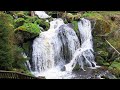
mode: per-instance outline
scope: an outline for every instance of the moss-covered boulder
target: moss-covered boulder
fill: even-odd
[[[21,44],[29,40],[33,39],[38,36],[39,36],[40,31],[41,32],[40,28],[37,24],[29,23],[25,23],[24,25],[20,26],[19,27],[15,29],[15,33],[16,41],[18,44]]]
[[[24,31],[35,34],[39,35],[40,31],[40,27],[36,24],[30,23],[25,23],[25,24],[15,29],[17,31]]]
[[[30,33],[26,31],[17,31],[15,32],[16,44],[20,45],[23,44],[23,43],[28,41],[31,40],[35,39],[38,35],[39,34]]]
[[[65,16],[68,22],[72,22],[73,20],[77,21],[80,20],[81,15],[82,14],[78,13],[74,15],[71,13],[67,13],[66,16]]]
[[[103,34],[103,36],[108,34],[108,32],[109,34],[111,30],[111,26],[110,23],[104,20],[96,20],[95,23],[96,21],[94,29],[94,34],[100,36],[102,36]]]
[[[15,28],[23,28],[27,24],[28,27],[28,24],[31,24],[30,26],[32,26],[33,27],[33,24],[35,26],[35,24],[38,25],[39,27],[42,27],[43,29],[42,31],[45,31],[48,30],[50,26],[50,23],[46,21],[46,19],[39,19],[37,16],[31,16],[27,12],[19,12],[19,13],[17,13],[17,16],[19,16],[18,18],[17,18],[14,21],[15,22]],[[20,14],[21,16],[19,16],[18,14]],[[32,24],[31,23],[32,23]],[[22,27],[21,27],[22,26]]]

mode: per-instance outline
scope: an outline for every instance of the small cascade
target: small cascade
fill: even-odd
[[[31,66],[28,59],[25,64],[25,66],[29,69],[27,70],[32,71],[31,68]],[[23,57],[27,59],[28,58],[26,54],[24,52],[22,53]]]
[[[82,18],[81,21],[78,22],[78,26],[80,34],[81,42],[81,47],[79,49],[78,48],[74,54],[73,58],[69,64],[65,65],[67,71],[72,71],[76,64],[78,63],[81,68],[85,71],[84,66],[91,67],[91,68],[96,67],[97,67],[96,62],[93,60],[95,59],[94,55],[93,44],[92,37],[92,33],[91,24],[89,20]]]
[[[78,23],[79,30],[81,41],[79,41],[78,37],[72,27],[71,28],[69,24],[64,24],[63,20],[60,18],[56,18],[51,21],[50,24],[50,28],[48,31],[42,32],[40,33],[39,37],[36,38],[33,43],[32,62],[32,69],[31,67],[32,73],[36,76],[44,75],[46,78],[49,78],[71,78],[75,76],[72,73],[73,68],[75,67],[77,63],[78,63],[80,67],[84,70],[85,70],[84,68],[85,66],[93,68],[94,67],[96,67],[96,63],[94,60],[94,54],[92,36],[91,32],[92,34],[91,24],[89,20],[82,18]]]

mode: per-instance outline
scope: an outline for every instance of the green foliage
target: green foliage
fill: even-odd
[[[94,61],[96,61],[98,65],[109,66],[110,65],[104,58],[100,56],[96,56],[96,60]]]
[[[14,41],[13,43],[14,36],[13,38],[14,34],[14,32],[13,19],[10,15],[0,12],[0,69],[9,70],[12,68],[12,64],[14,61],[13,55],[14,57],[13,52],[13,47],[14,49],[13,45]]]
[[[17,15],[19,19],[20,18],[24,18],[25,16],[24,11],[18,11]]]
[[[102,51],[98,51],[97,53],[104,58],[107,57],[108,57],[108,52],[101,50]]]
[[[105,60],[100,56],[96,56],[96,61],[98,65],[103,65],[103,64]]]
[[[94,19],[99,19],[100,20],[104,18],[101,14],[94,12],[88,11],[90,12],[86,12],[81,16],[84,17]]]
[[[109,70],[118,77],[120,77],[120,62],[115,61],[113,62],[112,63],[109,67]]]
[[[15,60],[12,64],[12,65],[14,68],[26,70],[28,68],[25,67],[25,63],[27,59],[28,58],[24,58],[22,52],[23,54],[23,49],[17,46],[15,47],[14,48],[14,56]]]
[[[16,28],[23,25],[25,21],[25,19],[23,18],[17,18],[19,19],[15,19],[15,26]]]
[[[24,66],[26,60],[22,55],[21,53],[24,51],[19,47],[16,45],[15,44],[14,39],[15,41],[14,36],[14,21],[11,15],[0,12],[0,69],[3,70],[13,70],[13,68],[20,69],[24,70],[22,71],[26,70],[25,64]]]
[[[78,22],[76,21],[72,21],[73,29],[76,31],[78,31]]]
[[[27,70],[23,72],[26,74],[31,76],[35,76],[29,71]]]
[[[24,15],[30,15],[30,11],[24,11]]]

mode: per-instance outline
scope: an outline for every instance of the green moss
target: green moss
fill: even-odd
[[[23,18],[17,18],[19,19],[15,19],[15,26],[16,28],[23,25],[25,21],[25,19]]]
[[[120,77],[120,62],[117,62],[116,61],[112,62],[113,63],[109,66],[109,70],[118,77]]]
[[[15,46],[14,49],[14,56],[15,60],[12,64],[13,67],[20,70],[24,71],[28,70],[27,69],[25,65],[26,60],[28,60],[28,58],[23,57],[23,54],[21,54],[25,51],[23,49],[17,46]]]
[[[29,42],[25,42],[27,43],[23,43],[23,47],[26,53],[29,53],[29,48],[31,43]]]
[[[102,64],[105,66],[109,66],[111,64],[106,62]]]
[[[45,30],[45,31],[49,29],[50,25],[50,23],[49,22],[45,22],[47,21],[43,19],[37,19],[35,22],[35,24],[37,24]]]
[[[17,15],[19,18],[24,18],[25,16],[24,11],[19,11],[18,10]]]
[[[73,28],[77,33],[78,29],[78,22],[76,21],[72,21]]]
[[[90,18],[91,19],[100,20],[104,18],[101,14],[94,12],[86,12],[80,17]]]
[[[28,16],[25,17],[26,23],[33,23],[37,20],[40,19],[36,16],[32,16],[34,17]]]
[[[40,28],[37,24],[29,23],[25,23],[25,24],[15,29],[17,30],[20,31],[18,30],[22,31],[26,31],[30,33],[32,33],[39,34],[40,32]]]
[[[97,64],[102,65],[104,65],[102,64],[106,61],[100,56],[96,56],[96,59],[95,59],[97,63]]]
[[[103,35],[103,36],[108,34],[109,32],[110,34],[111,29],[111,25],[108,21],[102,20],[96,20],[96,22],[93,32],[94,30],[94,34],[99,36]]]
[[[31,14],[30,11],[24,11],[24,13],[23,11],[24,15],[30,15]]]
[[[115,60],[115,61],[120,63],[120,57],[117,57]]]
[[[26,70],[24,73],[30,76],[34,76],[30,71]]]
[[[104,57],[108,57],[108,52],[104,51],[99,51],[97,52],[100,56]]]

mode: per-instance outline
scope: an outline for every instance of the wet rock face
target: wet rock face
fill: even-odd
[[[64,65],[62,69],[61,67],[61,71],[65,71],[66,70]]]
[[[115,79],[117,78],[106,69],[104,67],[100,67],[102,68],[94,69],[87,68],[86,71],[81,70],[77,71],[73,71],[73,72],[75,75],[76,76],[72,78],[75,79]]]
[[[39,76],[38,79],[47,79],[43,76]]]

